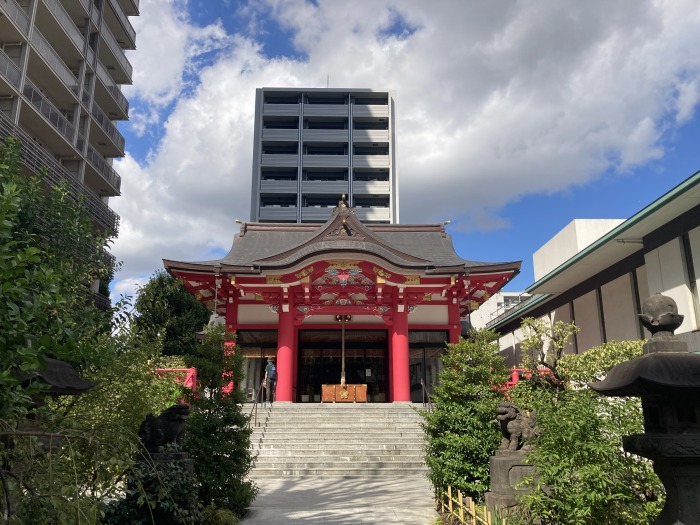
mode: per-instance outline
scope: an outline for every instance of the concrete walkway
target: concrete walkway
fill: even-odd
[[[335,478],[301,479],[295,478],[256,480],[260,492],[240,525],[282,525],[290,523],[299,523],[319,525],[395,524],[408,525],[430,525],[437,515],[434,508],[432,487],[424,476],[413,476],[405,479]]]

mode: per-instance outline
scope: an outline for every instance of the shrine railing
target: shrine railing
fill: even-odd
[[[448,486],[446,490],[442,491],[436,490],[436,510],[444,517],[450,518],[460,525],[508,525],[507,520],[503,518],[494,518],[489,510],[481,505],[477,505],[473,499],[463,495],[460,490],[455,492],[451,486]]]

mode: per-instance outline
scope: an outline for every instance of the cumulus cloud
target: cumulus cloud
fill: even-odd
[[[332,87],[371,87],[395,89],[397,99],[398,158],[402,223],[452,219],[455,229],[504,227],[498,210],[526,194],[562,191],[609,173],[624,172],[664,155],[664,136],[693,117],[700,97],[700,54],[692,52],[700,46],[700,5],[692,0],[640,0],[563,2],[557,0],[494,2],[395,0],[357,0],[352,2],[279,0],[250,1],[237,14],[248,19],[246,34],[232,33],[219,19],[202,26],[192,22],[185,0],[141,1],[141,16],[134,20],[140,48],[129,56],[136,67],[131,95],[138,103],[133,119],[136,133],[159,127],[158,142],[149,146],[151,153],[141,164],[130,156],[115,164],[123,179],[123,196],[112,203],[122,218],[122,230],[114,252],[125,263],[119,279],[137,279],[161,266],[160,258],[200,259],[217,250],[227,249],[236,230],[233,220],[249,218],[255,88],[266,86],[324,87],[328,78]],[[274,27],[293,47],[286,56],[269,56],[264,49]]]

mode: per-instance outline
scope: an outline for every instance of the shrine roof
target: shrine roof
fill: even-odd
[[[254,273],[291,267],[309,257],[326,253],[333,257],[343,257],[345,253],[372,255],[401,268],[429,273],[476,272],[489,272],[494,271],[519,273],[520,261],[498,263],[464,260],[455,251],[451,236],[446,233],[444,223],[412,225],[380,224],[362,224],[355,215],[353,208],[346,207],[340,203],[326,223],[243,223],[228,254],[221,259],[193,262],[163,261],[169,270],[204,270],[208,268],[219,268],[223,271]]]

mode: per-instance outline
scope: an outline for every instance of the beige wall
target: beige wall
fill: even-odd
[[[606,341],[613,341],[634,340],[639,338],[638,321],[636,315],[635,304],[633,292],[633,285],[630,274],[626,274],[612,281],[601,287],[603,310],[605,326]]]
[[[677,304],[679,312],[685,316],[684,320],[677,333],[687,332],[696,329],[694,315],[694,308],[692,296],[686,283],[687,277],[683,263],[680,239],[677,238],[645,254],[645,260],[650,294],[661,293],[674,299]]]
[[[574,320],[580,331],[576,336],[580,353],[588,349],[599,345],[603,342],[600,328],[600,321],[598,313],[598,307],[595,290],[588,293],[574,300]]]

